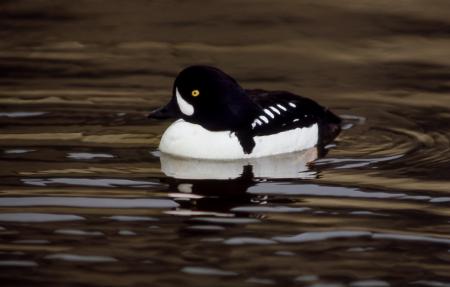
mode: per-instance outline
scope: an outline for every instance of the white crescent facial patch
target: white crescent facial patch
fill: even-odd
[[[188,116],[189,116],[193,115],[194,111],[194,107],[182,98],[182,97],[177,88],[176,89],[176,97],[177,103],[182,113]]]

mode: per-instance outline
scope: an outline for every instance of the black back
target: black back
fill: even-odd
[[[311,99],[288,92],[282,91],[267,91],[266,90],[246,90],[247,94],[260,109],[260,115],[266,116],[269,120],[269,124],[255,125],[254,130],[254,135],[259,136],[273,134],[297,128],[309,127],[317,123],[319,126],[319,144],[326,144],[333,140],[339,134],[341,119],[326,108],[323,107]],[[263,111],[267,109],[275,116],[272,119],[268,114]],[[274,108],[281,113],[278,113],[272,109]],[[292,107],[290,104],[296,105]],[[283,106],[286,110],[282,109]]]

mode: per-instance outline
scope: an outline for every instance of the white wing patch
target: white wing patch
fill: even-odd
[[[269,121],[268,118],[262,115],[258,117],[263,120],[266,124],[270,122]]]
[[[272,119],[275,118],[274,114],[269,110],[268,109],[264,109],[264,112],[272,118]]]
[[[277,113],[279,116],[281,113],[279,110],[272,106],[268,107],[273,111]]]
[[[254,121],[251,126],[253,127],[251,128],[255,128],[257,126],[255,125],[261,126],[263,123],[258,119],[254,120]]]
[[[278,115],[280,115],[288,110],[286,107],[280,104],[276,104],[276,108],[275,106],[270,106],[266,108],[263,109],[263,112],[272,119],[273,119]],[[253,130],[256,126],[260,126],[264,124],[259,119],[263,120],[265,124],[269,124],[269,119],[264,115],[260,115],[259,117],[255,119],[251,125],[251,126]],[[296,108],[296,104],[289,102],[288,105],[293,108]],[[294,119],[293,122],[295,122],[299,121],[299,119]]]
[[[176,97],[177,103],[182,113],[188,116],[189,116],[193,115],[194,111],[194,107],[182,98],[182,97],[177,88],[176,89]]]
[[[283,106],[281,104],[277,104],[277,108],[278,107],[284,111],[287,111],[287,109]]]

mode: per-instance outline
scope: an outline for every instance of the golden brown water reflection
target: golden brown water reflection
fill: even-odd
[[[184,286],[450,286],[450,124],[450,2],[442,0],[426,1],[274,1],[88,1],[65,2],[39,1],[3,1],[0,5],[0,265],[1,286]],[[278,158],[233,163],[191,162],[161,157],[157,150],[159,138],[169,123],[146,120],[146,112],[168,101],[173,79],[183,66],[200,63],[221,67],[248,88],[283,89],[312,97],[345,118],[344,131],[323,157],[306,164],[318,155],[316,150]]]

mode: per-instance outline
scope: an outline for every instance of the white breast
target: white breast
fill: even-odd
[[[254,138],[256,145],[251,154],[245,154],[235,134],[227,131],[213,132],[205,129],[199,125],[190,123],[183,120],[178,120],[171,125],[163,134],[159,147],[161,152],[176,156],[187,158],[226,160],[261,157],[286,153],[307,149],[316,145],[318,140],[318,127],[316,123],[310,127],[300,128],[265,136],[257,136]]]

